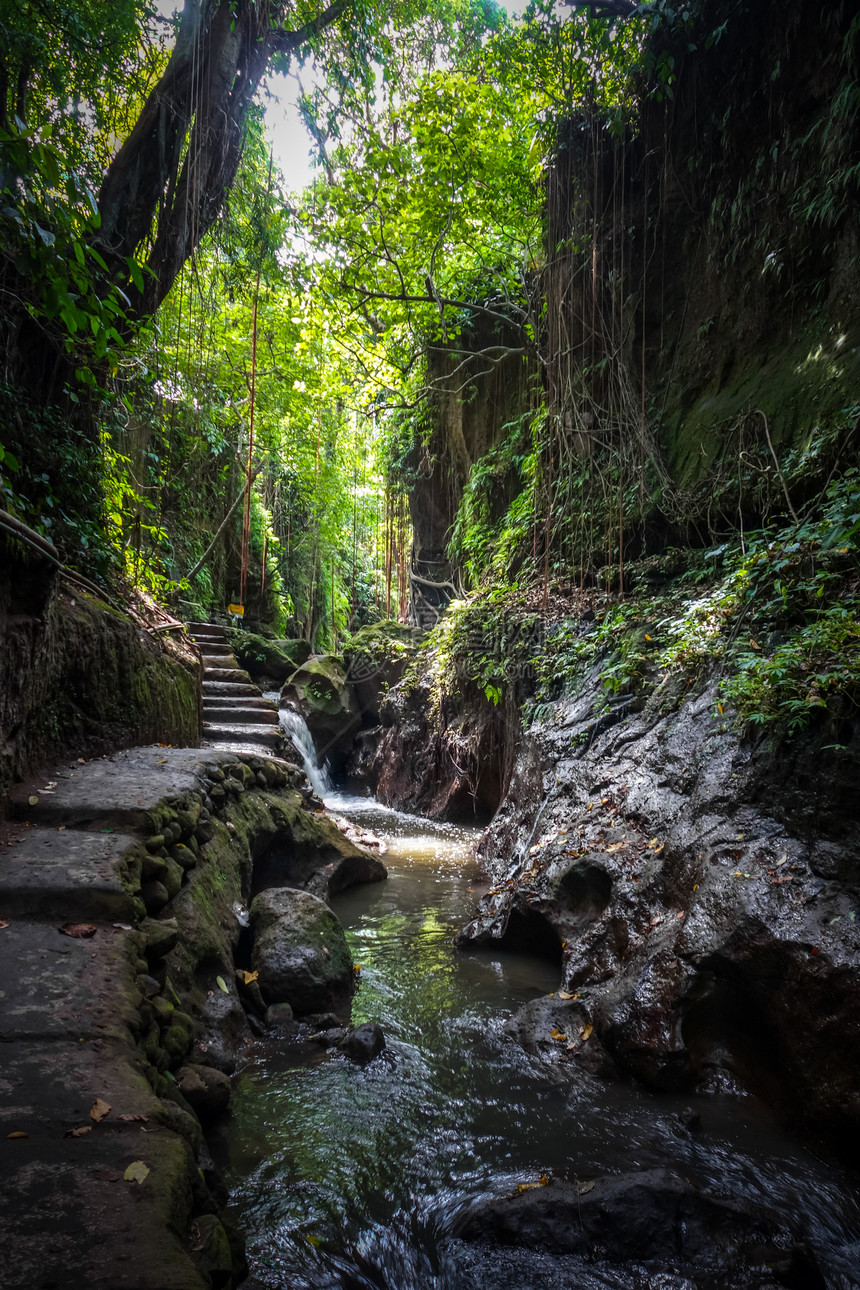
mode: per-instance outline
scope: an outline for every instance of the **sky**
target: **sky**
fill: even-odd
[[[302,123],[297,107],[299,91],[296,76],[270,75],[266,82],[269,96],[266,100],[265,114],[267,130],[272,146],[275,163],[283,175],[287,187],[294,191],[302,189],[312,181],[315,173],[310,158],[311,141]],[[181,8],[181,0],[155,0],[155,12],[164,17],[170,17]],[[522,12],[526,0],[499,0],[500,5],[513,17]]]

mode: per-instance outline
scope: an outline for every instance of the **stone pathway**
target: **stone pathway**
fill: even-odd
[[[188,624],[189,633],[200,648],[203,662],[203,739],[208,742],[226,745],[235,750],[245,748],[280,753],[284,744],[277,709],[272,701],[264,697],[247,672],[240,668],[229,644],[224,627],[211,623],[193,622]]]
[[[13,790],[11,827],[0,853],[0,1248],[0,1284],[7,1290],[204,1290],[229,1283],[229,1249],[195,1157],[201,1134],[188,1110],[170,1099],[167,1075],[153,1076],[144,1050],[147,1009],[181,1016],[172,999],[165,1009],[163,959],[177,938],[171,917],[172,881],[185,893],[209,865],[210,839],[231,837],[215,812],[228,819],[214,801],[219,775],[237,806],[256,795],[276,792],[296,772],[283,762],[225,749],[177,749],[154,744],[63,767],[50,779]]]

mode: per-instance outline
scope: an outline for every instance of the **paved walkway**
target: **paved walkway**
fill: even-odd
[[[169,827],[162,806],[165,801],[201,802],[212,785],[205,768],[236,761],[236,754],[214,749],[177,749],[151,745],[65,768],[18,803],[20,834],[0,851],[0,1282],[5,1290],[74,1290],[201,1290],[224,1281],[214,1264],[223,1263],[225,1241],[191,1149],[197,1121],[154,1094],[139,1045],[142,1000],[151,992],[158,947],[134,926],[144,911],[157,914],[164,883],[189,881],[170,855],[188,852],[190,864],[205,864],[205,844],[214,829],[206,809]]]

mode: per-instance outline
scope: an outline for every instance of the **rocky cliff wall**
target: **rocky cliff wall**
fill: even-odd
[[[122,612],[63,581],[43,562],[29,559],[0,537],[0,804],[5,800],[10,784],[62,754],[90,755],[152,741],[189,746],[199,745],[199,661],[186,649],[153,637]]]

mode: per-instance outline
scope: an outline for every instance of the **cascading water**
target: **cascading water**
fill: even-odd
[[[279,714],[281,728],[301,756],[309,780],[316,794],[323,799],[332,792],[333,787],[330,775],[326,766],[320,767],[317,762],[316,753],[312,737],[306,722],[300,713],[288,708],[281,708]]]

